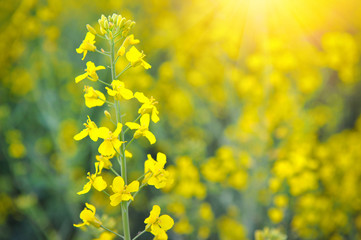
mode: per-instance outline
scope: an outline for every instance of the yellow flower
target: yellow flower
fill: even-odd
[[[94,90],[93,87],[84,86],[85,95],[84,93],[85,103],[85,105],[89,108],[91,108],[97,106],[102,106],[106,100],[105,95],[101,92],[97,90]]]
[[[160,216],[159,217],[161,209],[158,205],[154,205],[150,213],[149,217],[145,219],[144,223],[146,223],[147,224],[145,228],[146,230],[151,232],[153,235],[157,236],[161,236],[165,234],[165,232],[173,227],[174,223],[173,219],[168,215],[164,215]]]
[[[87,179],[89,179],[88,183],[85,184],[82,191],[80,191],[76,194],[80,195],[84,194],[90,191],[92,185],[96,190],[101,191],[102,191],[107,187],[107,183],[103,180],[102,176],[98,176],[96,175],[100,174],[101,170],[99,170],[99,162],[95,163],[96,172],[93,174],[87,173]]]
[[[100,234],[99,238],[95,239],[92,240],[113,240],[116,235],[112,233],[108,232],[104,232]]]
[[[96,71],[101,70],[106,68],[103,66],[98,66],[96,67],[94,63],[90,61],[88,61],[86,65],[87,65],[87,69],[85,69],[85,73],[76,77],[75,80],[76,84],[77,83],[85,79],[86,78],[90,79],[92,81],[97,81],[99,78],[96,72]]]
[[[99,129],[99,137],[105,140],[103,142],[99,147],[98,150],[101,155],[109,157],[109,156],[113,156],[116,152],[119,152],[120,148],[120,147],[124,142],[119,140],[118,137],[121,132],[122,128],[122,124],[118,122],[116,130],[115,129],[114,133],[112,132],[107,128],[105,128]]]
[[[134,35],[132,34],[128,36],[124,41],[119,49],[117,53],[117,55],[122,56],[124,56],[126,49],[128,46],[138,44],[140,41],[138,39],[134,39]]]
[[[107,87],[106,88],[109,95],[114,97],[116,100],[120,100],[123,98],[127,100],[133,98],[133,92],[125,87],[124,82],[117,80],[113,80],[111,84],[113,89],[111,89]]]
[[[101,156],[103,155],[97,155],[96,158],[97,161],[99,161],[99,173],[101,172],[103,168],[110,169],[112,166],[112,164],[110,160],[108,160],[112,157]]]
[[[87,51],[94,51],[96,50],[96,46],[94,45],[95,41],[95,35],[89,32],[87,32],[85,39],[83,41],[79,47],[79,48],[76,49],[76,52],[80,54],[83,53],[83,57],[82,59],[83,61],[87,53]]]
[[[164,231],[161,232],[152,239],[155,240],[167,240],[168,238],[168,234],[167,236],[166,232],[162,232]]]
[[[147,69],[151,68],[151,65],[144,61],[143,58],[146,56],[141,52],[139,52],[133,45],[128,52],[126,54],[126,59],[130,62],[133,67],[140,65]]]
[[[157,161],[156,161],[152,158],[150,154],[146,155],[148,156],[148,160],[145,161],[144,167],[144,171],[146,174],[144,178],[143,182],[147,182],[149,185],[153,185],[154,186],[158,189],[165,187],[169,180],[169,175],[168,171],[164,170],[164,167],[166,163],[166,155],[162,153],[159,152],[157,155]]]
[[[159,117],[158,115],[159,113],[156,107],[155,108],[155,104],[159,103],[152,97],[150,99],[146,97],[143,93],[139,92],[135,92],[134,96],[140,103],[144,103],[143,104],[138,111],[138,113],[142,114],[142,115],[147,113],[150,114],[151,114],[151,118],[154,123],[156,123],[159,121]]]
[[[112,186],[111,186],[114,193],[114,194],[110,196],[110,201],[111,199],[110,205],[115,206],[116,206],[121,202],[123,201],[134,200],[133,196],[130,194],[133,192],[137,192],[139,189],[139,183],[138,181],[134,181],[128,185],[125,185],[124,181],[122,177],[119,176],[114,178]]]
[[[126,125],[127,126],[132,130],[135,130],[136,128],[136,132],[134,134],[134,138],[136,138],[136,139],[142,136],[146,137],[149,140],[150,144],[154,144],[156,141],[156,139],[153,133],[152,133],[148,130],[149,124],[150,119],[149,114],[144,114],[140,119],[140,125],[136,123],[132,122],[127,122]]]
[[[84,129],[79,133],[74,136],[74,140],[78,141],[84,138],[89,135],[89,136],[92,140],[96,142],[98,139],[98,128],[96,124],[92,121],[91,120],[89,116],[86,117],[88,117],[87,122],[88,123],[84,123],[84,125],[86,128]]]
[[[85,225],[92,225],[99,228],[102,224],[102,222],[98,219],[95,217],[96,209],[93,205],[86,203],[85,202],[86,206],[82,212],[80,213],[80,217],[83,221],[83,223],[78,224],[74,224],[75,227],[81,227]]]

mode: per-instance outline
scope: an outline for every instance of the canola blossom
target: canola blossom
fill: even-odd
[[[0,159],[0,232],[3,239],[137,239],[222,240],[272,239],[276,240],[361,239],[360,181],[361,135],[361,46],[360,1],[263,0],[247,1],[242,0],[126,1],[90,1],[86,2],[21,0],[2,3],[0,73]],[[163,213],[173,219],[173,227],[165,232],[162,219]],[[155,212],[149,214],[156,204],[161,210],[157,218]],[[98,15],[115,11],[113,15]]]
[[[107,101],[104,93],[92,86],[84,86],[84,92],[85,104],[88,108],[103,107],[105,103],[114,109],[105,110],[104,114],[111,125],[116,125],[115,131],[111,131],[105,126],[98,127],[96,123],[91,120],[89,116],[84,129],[73,137],[77,142],[88,136],[96,143],[100,137],[102,143],[97,147],[100,155],[96,155],[95,174],[86,173],[88,181],[77,194],[82,195],[88,193],[92,187],[108,196],[112,207],[120,205],[123,234],[119,234],[103,225],[101,221],[95,217],[95,206],[88,204],[80,214],[83,223],[73,225],[79,227],[90,225],[101,228],[126,240],[131,240],[129,218],[129,204],[134,201],[136,196],[141,189],[147,185],[153,185],[158,189],[164,187],[169,180],[169,174],[164,168],[166,161],[166,156],[162,153],[158,153],[156,162],[149,155],[145,165],[146,173],[139,177],[139,181],[143,179],[142,186],[137,179],[128,184],[127,170],[127,158],[133,158],[132,153],[125,149],[136,139],[142,136],[146,137],[152,145],[157,141],[154,135],[149,129],[150,113],[154,123],[159,121],[158,111],[155,106],[154,98],[149,99],[141,92],[136,92],[136,96],[139,102],[144,104],[138,109],[133,109],[141,115],[133,122],[126,122],[122,119],[127,115],[121,111],[120,104],[131,100],[134,96],[132,90],[125,87],[125,82],[117,79],[131,68],[141,65],[146,69],[150,68],[149,64],[142,59],[146,56],[133,46],[128,50],[129,45],[139,44],[139,40],[135,39],[133,34],[126,36],[134,24],[132,20],[127,20],[120,15],[114,14],[105,18],[104,14],[98,21],[100,32],[98,33],[91,25],[87,25],[88,32],[83,42],[77,50],[78,53],[83,53],[83,60],[88,51],[96,51],[95,35],[102,35],[108,42],[110,46],[109,54],[102,50],[97,52],[110,58],[110,84],[98,78],[96,71],[106,68],[102,66],[97,66],[91,61],[86,62],[87,68],[85,73],[75,78],[75,82],[78,83],[86,78],[105,85],[104,89],[109,97],[113,97],[113,102]],[[166,232],[175,224],[173,220],[169,215],[156,216],[153,210],[150,217],[146,221],[151,225],[151,231],[157,239],[168,239]],[[124,56],[131,63],[117,75],[116,65],[118,58]],[[110,188],[114,194],[109,194],[107,190],[108,186],[105,176],[108,169],[114,176]],[[127,141],[124,133],[129,130],[136,130],[131,140]],[[116,170],[112,161],[115,157],[118,161],[120,172]],[[104,233],[100,235],[100,239],[107,238],[113,236]],[[116,52],[115,47],[119,41],[123,41]],[[123,130],[123,122],[129,129]],[[146,231],[142,231],[134,239],[138,237]],[[136,123],[139,119],[140,124]]]

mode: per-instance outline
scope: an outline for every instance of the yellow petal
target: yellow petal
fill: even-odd
[[[80,195],[84,194],[89,192],[91,188],[91,182],[90,181],[88,182],[84,185],[83,190],[78,192],[77,194]]]
[[[129,62],[133,63],[138,61],[142,56],[142,53],[138,51],[136,47],[132,46],[128,52],[126,54],[126,58]]]
[[[140,125],[136,123],[131,122],[127,122],[125,125],[129,127],[131,130],[138,129],[140,128]]]
[[[153,110],[152,113],[151,118],[154,123],[156,123],[160,120],[158,115],[157,114],[155,110]]]
[[[150,118],[149,114],[144,114],[140,119],[140,124],[143,128],[144,127],[148,128],[149,126]]]
[[[85,79],[88,75],[87,71],[86,73],[80,75],[75,78],[75,82],[77,83]]]
[[[106,127],[101,127],[99,128],[98,129],[98,137],[104,139],[105,139],[109,137],[109,133],[111,131]]]
[[[149,131],[145,131],[147,132],[144,132],[144,136],[149,140],[150,144],[154,144],[156,142],[156,138],[155,138],[154,134]]]
[[[122,177],[120,176],[118,176],[113,179],[112,188],[113,192],[115,193],[123,191],[124,187],[124,181]]]
[[[98,140],[98,128],[94,128],[94,129],[89,130],[89,136],[91,139],[92,140],[95,142]]]
[[[107,184],[103,179],[101,176],[97,176],[99,177],[96,177],[93,183],[94,188],[99,191],[103,191],[105,188],[106,190]]]
[[[115,206],[119,205],[119,204],[122,200],[122,195],[124,194],[120,193],[116,193],[110,196],[110,202],[111,200],[110,204],[111,206]]]
[[[114,136],[118,137],[122,129],[123,124],[122,126],[122,124],[118,122],[117,125],[117,127],[113,134]]]
[[[139,190],[139,183],[138,181],[134,181],[127,186],[127,190],[130,192],[135,192]]]
[[[130,195],[132,194],[126,193],[122,195],[122,201],[134,200],[134,198]]]
[[[164,153],[158,152],[157,156],[157,160],[163,167],[165,165],[166,161],[166,155]]]
[[[131,90],[124,88],[120,91],[121,96],[125,99],[128,100],[132,98],[133,98],[133,92]]]
[[[136,92],[134,95],[134,96],[140,103],[144,103],[149,101],[149,99],[143,94],[145,93],[140,92]]]
[[[172,218],[168,215],[163,215],[159,217],[158,223],[162,229],[166,231],[172,228],[174,224],[174,222]]]
[[[99,146],[98,150],[101,155],[106,156],[110,156],[116,153],[116,151],[115,151],[111,142],[107,140],[103,140],[105,141]]]
[[[74,137],[73,136],[74,140],[78,141],[84,138],[88,135],[88,131],[89,130],[86,129],[82,130],[80,133],[76,134]]]

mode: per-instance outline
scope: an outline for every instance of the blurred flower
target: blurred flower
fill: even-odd
[[[145,175],[144,178],[143,183],[148,183],[149,185],[153,185],[154,187],[158,189],[162,188],[166,185],[169,180],[169,174],[165,169],[164,171],[164,167],[166,163],[166,155],[162,153],[159,152],[157,155],[157,161],[156,161],[152,158],[150,154],[147,155],[148,157],[144,164],[144,171]]]

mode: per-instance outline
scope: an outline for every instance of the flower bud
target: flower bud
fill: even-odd
[[[109,120],[111,120],[111,114],[106,110],[105,109],[104,114]]]
[[[97,34],[96,30],[89,24],[87,24],[86,27],[89,32],[95,35]]]

